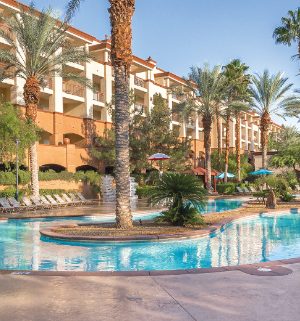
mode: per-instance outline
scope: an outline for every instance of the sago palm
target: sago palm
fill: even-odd
[[[247,72],[249,67],[243,63],[239,59],[235,59],[223,67],[223,74],[225,78],[226,98],[226,103],[227,107],[224,113],[226,131],[225,146],[226,144],[225,153],[225,170],[224,181],[227,182],[227,177],[229,160],[230,144],[229,138],[230,136],[230,124],[231,118],[233,115],[236,119],[236,126],[235,130],[236,134],[236,151],[237,173],[239,182],[241,177],[240,144],[240,116],[241,112],[248,110],[249,92],[248,88],[250,83],[250,76]]]
[[[23,94],[26,110],[26,118],[32,122],[36,122],[38,103],[39,105],[41,87],[44,87],[48,78],[57,76],[75,80],[83,84],[89,83],[85,78],[71,73],[65,73],[63,67],[67,62],[79,63],[89,61],[89,57],[84,48],[78,48],[72,47],[67,38],[67,32],[68,28],[67,21],[59,24],[57,20],[53,16],[53,12],[49,9],[37,15],[33,3],[28,10],[20,12],[8,18],[2,17],[8,28],[8,31],[0,30],[0,34],[10,45],[10,49],[0,48],[0,60],[5,66],[1,71],[0,77],[2,80],[7,78],[18,77],[23,78],[25,82]],[[31,176],[31,182],[32,194],[35,196],[39,195],[38,167],[37,150],[37,143],[35,142],[29,149]]]
[[[278,27],[275,30],[273,35],[275,39],[276,43],[291,46],[293,42],[296,42],[298,46],[298,56],[300,56],[300,8],[296,9],[298,10],[288,12],[287,17],[283,17],[281,20],[282,24]]]
[[[217,113],[221,105],[224,93],[224,78],[221,72],[221,66],[215,66],[214,68],[210,69],[208,65],[206,65],[202,68],[196,67],[192,67],[189,76],[190,80],[194,82],[197,85],[196,92],[198,102],[197,107],[197,111],[202,117],[204,132],[205,163],[206,175],[206,186],[209,191],[212,187],[211,178],[211,135],[213,119]]]
[[[130,68],[132,61],[132,19],[135,9],[135,0],[109,0],[110,4],[109,10],[111,26],[111,55],[115,78],[115,90],[114,94],[115,100],[115,141],[116,157],[115,168],[116,190],[116,223],[119,228],[128,228],[132,227],[132,217],[130,203],[130,175],[129,152],[129,131],[130,117],[129,113],[130,105],[130,87],[129,83],[130,73]],[[68,4],[66,17],[72,17],[75,11],[80,5],[81,0],[71,0]]]
[[[198,224],[197,216],[199,216],[199,210],[203,207],[206,196],[206,192],[202,185],[200,180],[195,176],[176,173],[168,173],[163,175],[154,188],[150,191],[150,198],[153,204],[160,204],[162,201],[168,204],[169,210],[163,214],[160,220],[162,221],[166,221],[175,225],[185,225],[193,222]]]
[[[299,104],[299,98],[291,95],[287,96],[288,93],[294,84],[288,83],[288,78],[285,78],[281,72],[274,75],[270,75],[269,71],[265,70],[262,75],[256,74],[252,79],[252,84],[250,88],[250,92],[252,97],[252,106],[260,116],[261,143],[262,157],[262,167],[266,169],[267,165],[268,139],[269,129],[271,121],[271,113],[282,117],[284,110],[289,106]]]

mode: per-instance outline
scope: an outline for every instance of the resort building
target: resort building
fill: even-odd
[[[70,63],[63,67],[70,71],[83,75],[91,80],[96,90],[86,88],[72,81],[68,81],[59,77],[50,77],[42,90],[37,119],[38,126],[43,129],[38,148],[38,155],[39,165],[44,168],[65,169],[71,172],[89,168],[104,170],[92,161],[88,147],[95,135],[102,135],[105,130],[111,126],[111,117],[106,106],[111,102],[114,89],[114,76],[110,58],[111,45],[109,39],[100,40],[77,29],[70,27],[68,33],[70,39],[74,46],[83,46],[92,54],[93,58],[91,62],[83,64]],[[189,90],[184,79],[172,73],[159,68],[156,61],[151,58],[144,59],[134,56],[130,79],[130,85],[135,97],[134,109],[144,112],[145,117],[150,113],[153,106],[153,95],[161,94],[171,110],[178,104],[183,97],[174,93],[170,88],[179,87],[185,91]],[[182,121],[180,115],[173,113],[172,127],[178,128],[179,137],[187,137],[191,139],[195,167],[199,166],[199,161],[203,155],[203,128],[201,119],[197,114],[187,122]],[[260,147],[259,117],[254,112],[241,114],[241,147],[243,151],[258,151]],[[3,100],[10,101],[20,108],[24,108],[23,93],[24,79],[16,78],[0,82],[0,96]],[[17,12],[21,4],[13,0],[0,0],[0,16],[6,16]],[[231,133],[230,141],[231,149],[235,148],[235,120],[233,119],[230,125]],[[216,123],[214,124],[212,144],[213,148],[217,147]],[[273,122],[271,132],[279,132],[281,127]],[[222,141],[225,142],[225,130],[224,121],[222,121]],[[0,38],[0,46],[9,48],[9,44]],[[0,21],[0,27],[5,28],[4,24]]]

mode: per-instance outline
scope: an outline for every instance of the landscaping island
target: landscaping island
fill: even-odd
[[[204,224],[196,226],[174,226],[163,223],[156,223],[152,221],[147,221],[135,222],[133,228],[129,229],[117,229],[114,223],[101,223],[97,224],[93,223],[74,224],[57,226],[46,229],[40,231],[43,236],[72,241],[97,241],[101,242],[110,241],[133,241],[173,239],[194,238],[204,236],[214,231],[230,221],[248,216],[258,215],[263,212],[274,212],[274,210],[267,210],[263,204],[252,204],[248,203],[243,207],[235,210],[218,213],[212,213],[204,215]],[[300,207],[300,201],[287,204],[279,204],[277,210],[282,211]]]

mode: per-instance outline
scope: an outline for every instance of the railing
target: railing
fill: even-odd
[[[185,97],[185,95],[183,94],[172,93],[172,98],[179,101],[183,101]]]
[[[190,117],[187,122],[187,125],[190,126],[195,126],[195,121]]]
[[[104,93],[100,92],[101,91],[97,91],[93,93],[93,100],[100,102],[104,102]]]
[[[49,76],[44,78],[43,87],[50,89],[54,88],[53,87],[53,81],[52,77]]]
[[[177,122],[181,122],[181,119],[179,114],[177,113],[172,113],[172,120]]]
[[[145,107],[144,105],[139,103],[135,103],[134,106],[134,110],[139,113],[143,114],[145,111]]]
[[[16,69],[13,67],[8,68],[10,69],[5,70],[5,74],[8,78],[12,78],[14,75],[13,71]],[[1,62],[0,63],[0,72],[1,74],[4,70],[8,65],[8,64]]]
[[[136,76],[134,78],[134,84],[137,86],[145,88],[145,80]]]
[[[8,26],[3,23],[0,22],[0,29],[7,33],[11,37],[12,34]]]
[[[84,95],[84,87],[81,85],[73,81],[66,81],[64,82],[63,83],[63,91],[68,94],[71,94],[76,96],[83,97]]]

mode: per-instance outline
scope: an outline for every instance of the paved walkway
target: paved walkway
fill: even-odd
[[[206,321],[299,321],[300,309],[300,263],[286,266],[294,272],[284,276],[254,276],[238,271],[189,275],[130,277],[72,276],[66,277],[48,276],[0,275],[0,321],[109,321],[113,320],[124,321],[149,321],[156,320],[189,321],[193,320]]]

